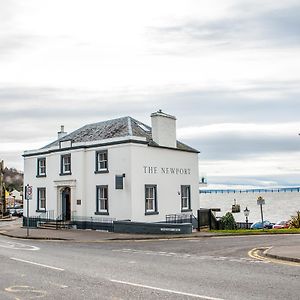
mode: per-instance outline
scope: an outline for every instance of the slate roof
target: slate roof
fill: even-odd
[[[134,136],[141,137],[145,137],[147,141],[149,146],[160,147],[157,143],[155,143],[152,139],[151,127],[131,117],[127,116],[128,117],[123,117],[106,121],[90,124],[84,126],[49,144],[43,147],[42,149],[46,149],[54,146],[58,146],[61,141],[67,141],[72,140],[73,143],[82,142],[89,142],[119,137]],[[188,146],[181,142],[177,141],[177,149],[192,152],[199,152],[199,151]]]

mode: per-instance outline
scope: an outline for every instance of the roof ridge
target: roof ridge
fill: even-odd
[[[127,117],[128,123],[128,135],[131,136],[133,135],[132,126],[131,119],[133,119],[129,116]]]

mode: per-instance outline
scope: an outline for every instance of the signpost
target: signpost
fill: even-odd
[[[3,218],[5,211],[5,198],[4,181],[4,164],[3,160],[1,161],[0,162],[0,198],[1,210],[2,218]]]
[[[25,187],[25,196],[27,207],[27,211],[26,218],[27,216],[26,222],[27,220],[27,237],[29,237],[29,200],[33,199],[32,198],[32,185],[31,187],[28,183]]]
[[[266,204],[265,203],[265,201],[260,195],[257,200],[257,205],[260,205],[261,217],[262,225],[262,229],[264,229],[263,213],[262,205]]]

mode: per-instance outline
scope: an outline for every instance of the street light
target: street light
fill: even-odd
[[[248,218],[250,211],[247,207],[246,207],[244,211],[244,213],[246,220],[246,229],[248,229]]]

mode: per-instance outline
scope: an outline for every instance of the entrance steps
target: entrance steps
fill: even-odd
[[[42,229],[48,229],[52,230],[63,229],[70,229],[72,226],[71,221],[48,221],[46,222],[40,222],[37,227],[37,228]]]

